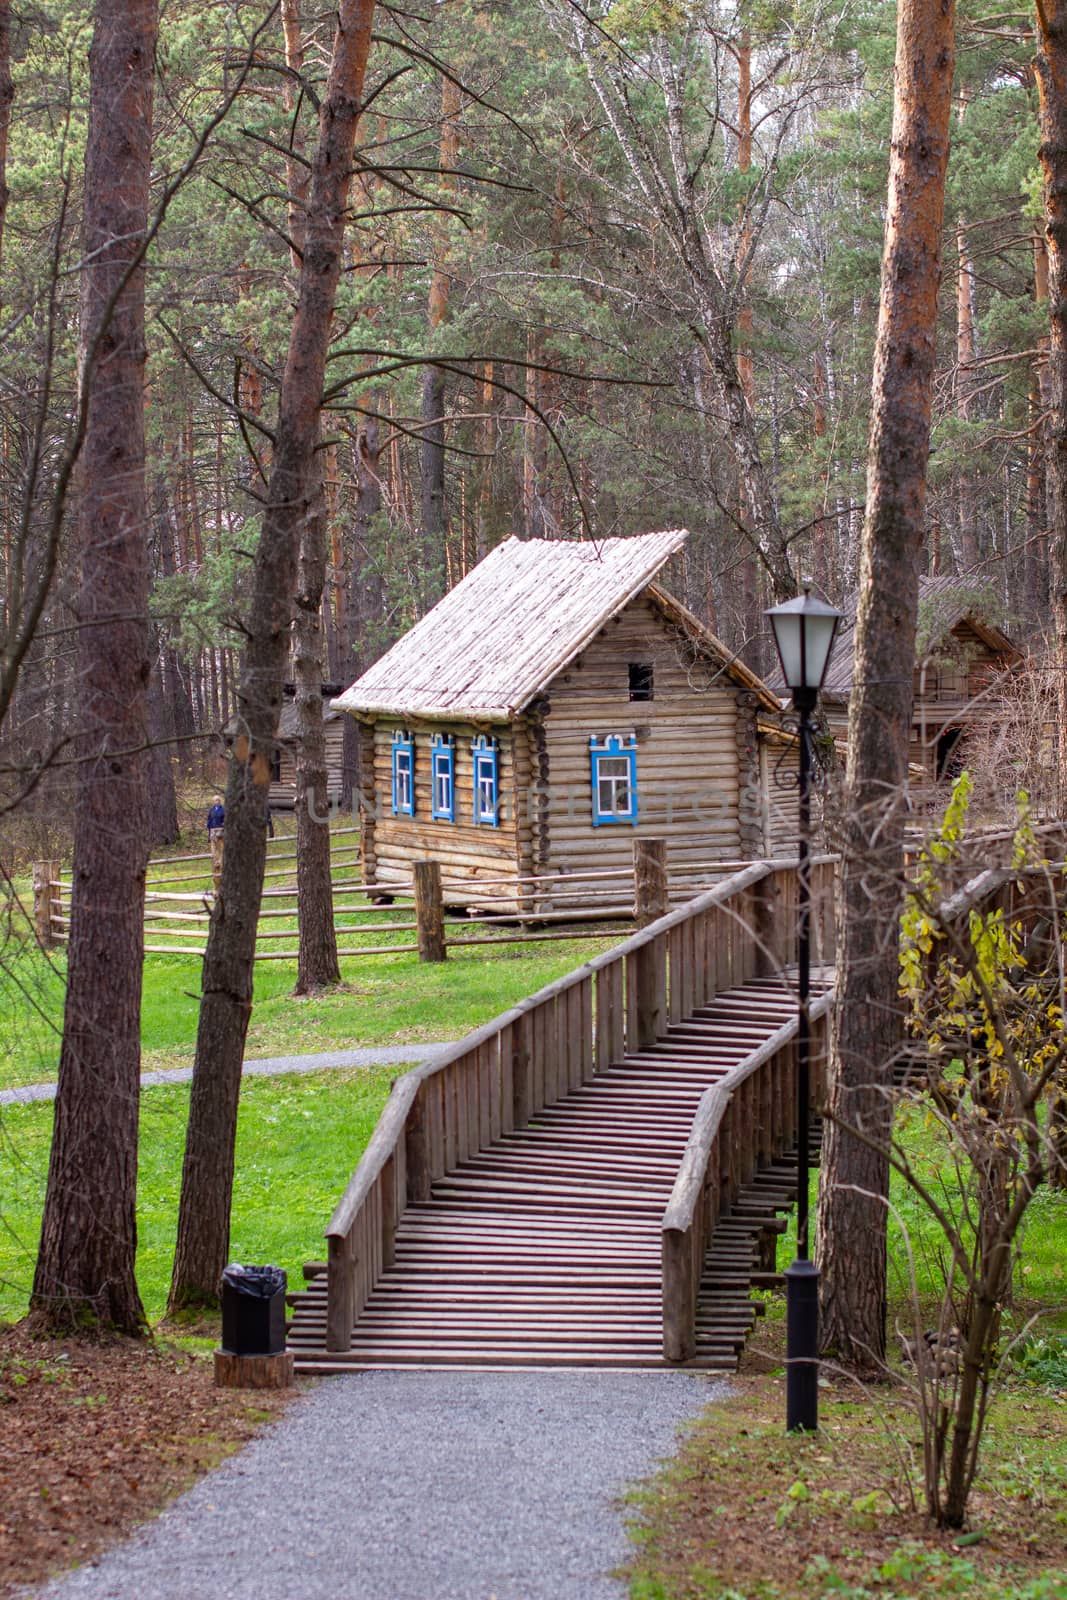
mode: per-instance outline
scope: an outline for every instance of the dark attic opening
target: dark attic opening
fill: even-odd
[[[653,697],[653,663],[636,663],[630,662],[628,666],[629,694],[630,701],[651,701]]]

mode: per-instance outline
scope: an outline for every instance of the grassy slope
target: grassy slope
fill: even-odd
[[[413,954],[344,961],[341,989],[313,998],[294,999],[295,966],[285,962],[260,963],[256,971],[255,1005],[246,1049],[250,1056],[294,1054],[382,1043],[415,1043],[462,1035],[576,966],[611,941],[600,939],[453,953],[444,966],[421,965]],[[232,1247],[234,1259],[277,1262],[294,1275],[303,1260],[323,1255],[322,1230],[376,1122],[395,1067],[288,1079],[247,1080],[242,1093]],[[64,993],[64,953],[44,956],[15,929],[9,938],[0,972],[0,1088],[55,1079]],[[0,1108],[0,1317],[22,1314],[31,1278],[47,1169],[51,1105]],[[160,1315],[169,1281],[188,1092],[177,1088],[147,1091],[142,1100],[138,1275],[148,1314]],[[155,956],[145,962],[141,1031],[146,1069],[191,1063],[195,1042],[200,960]]]
[[[387,1043],[433,1041],[462,1035],[619,939],[615,936],[452,951],[444,966],[421,965],[414,953],[341,959],[344,982],[339,990],[319,997],[294,999],[295,962],[269,960],[256,964],[254,1009],[246,1048],[249,1056],[282,1055]],[[29,878],[13,880],[18,899],[7,907],[6,923],[0,930],[0,1089],[53,1080],[57,1066],[64,993],[65,953],[61,948],[46,956],[36,949],[27,919],[33,904]],[[198,956],[148,955],[145,964],[142,997],[142,1038],[145,1069],[191,1064],[195,1041],[201,962]],[[294,891],[264,904],[291,914],[264,920],[260,932],[289,931],[292,939],[260,941],[261,952],[296,946],[295,879],[286,853],[293,848],[291,817],[276,819],[280,835],[268,848],[268,871],[289,874],[267,879],[270,890]],[[411,920],[410,901],[378,912],[338,910],[337,924],[361,930],[338,937],[343,949],[412,942],[411,932],[382,932],[382,923]],[[168,891],[203,893],[210,885],[209,864],[195,860],[188,868],[157,862],[149,866],[148,885],[163,883]],[[345,833],[334,846],[347,852],[337,869],[338,880],[356,876],[350,861],[355,837]],[[469,931],[460,922],[450,929],[450,937],[465,937]],[[204,848],[198,835],[192,848]]]
[[[232,1259],[274,1263],[287,1268],[292,1282],[304,1260],[323,1257],[323,1229],[376,1123],[396,1069],[373,1068],[276,1079],[251,1079],[244,1084],[240,1109],[231,1252]],[[39,1104],[0,1111],[0,1319],[24,1312],[34,1262],[52,1122],[52,1105]],[[149,1316],[161,1316],[169,1283],[188,1096],[187,1087],[150,1090],[142,1097],[138,1219],[138,1279]]]
[[[413,955],[370,957],[342,961],[342,989],[312,998],[294,999],[295,966],[287,962],[260,963],[256,968],[254,1009],[246,1047],[249,1057],[315,1052],[328,1049],[456,1038],[573,968],[612,941],[590,939],[450,954],[445,965],[424,965]],[[47,958],[32,948],[25,948],[0,968],[0,1089],[55,1079],[64,993],[62,952]],[[157,956],[146,959],[142,1006],[142,1036],[146,1069],[191,1064],[195,1042],[200,974],[200,960]]]

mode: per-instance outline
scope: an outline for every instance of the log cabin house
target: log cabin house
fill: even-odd
[[[909,756],[914,788],[955,777],[965,764],[968,733],[987,727],[995,708],[999,682],[1022,662],[1022,652],[984,613],[980,585],[964,577],[920,577],[913,720]],[[820,700],[831,732],[844,746],[855,666],[854,634],[859,596],[854,595],[847,601]]]
[[[364,882],[386,890],[410,883],[414,860],[439,860],[449,903],[543,912],[554,908],[546,889],[523,881],[557,874],[555,910],[603,904],[604,884],[589,874],[631,865],[635,833],[666,838],[672,881],[708,882],[708,864],[757,858],[763,851],[766,824],[757,733],[757,714],[778,716],[778,702],[766,686],[655,580],[684,542],[685,532],[671,531],[598,542],[511,540],[499,545],[333,704],[359,721]]]

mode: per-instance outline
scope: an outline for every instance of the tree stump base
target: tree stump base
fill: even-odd
[[[294,1354],[289,1349],[272,1355],[237,1355],[225,1350],[219,1349],[214,1352],[214,1383],[219,1387],[262,1389],[279,1389],[291,1386],[294,1378]]]

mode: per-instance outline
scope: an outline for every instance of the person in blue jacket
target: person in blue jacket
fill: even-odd
[[[225,820],[225,813],[222,796],[216,795],[207,816],[207,827],[209,842],[213,843],[222,834]]]

